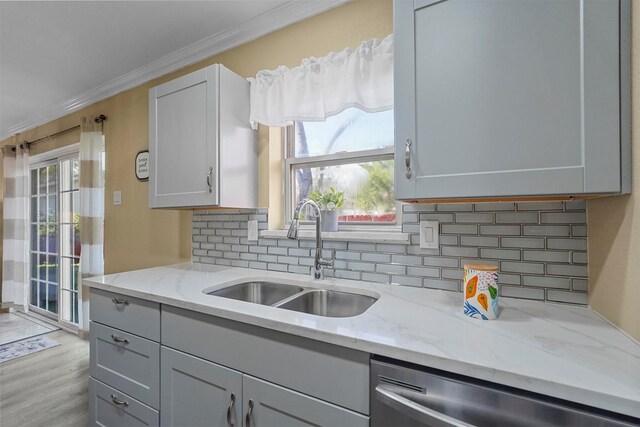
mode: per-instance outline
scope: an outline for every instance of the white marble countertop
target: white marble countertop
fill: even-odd
[[[314,281],[311,277],[277,272],[186,263],[109,275],[85,280],[89,286],[184,308],[410,362],[576,402],[640,418],[640,345],[588,308],[505,298],[501,299],[500,319],[493,321],[483,321],[463,316],[461,293],[333,279]],[[299,284],[304,287],[343,288],[380,296],[379,300],[362,315],[349,318],[327,318],[266,306],[207,295],[203,292],[242,282],[247,279],[259,279]]]

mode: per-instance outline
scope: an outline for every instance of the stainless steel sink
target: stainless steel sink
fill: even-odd
[[[208,295],[213,295],[243,301],[265,305],[273,305],[305,290],[298,286],[279,283],[255,281],[238,284],[214,291],[208,293]]]
[[[277,307],[286,309],[326,317],[352,317],[363,313],[376,302],[378,298],[360,294],[356,294],[344,292],[324,290],[312,290],[295,297]]]

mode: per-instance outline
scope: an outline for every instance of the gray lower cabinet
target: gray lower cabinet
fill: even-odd
[[[290,427],[299,426],[319,426],[364,427],[369,425],[369,417],[357,413],[321,400],[262,380],[185,353],[162,346],[161,354],[162,361],[161,376],[162,380],[161,390],[161,425],[178,427],[215,426],[223,427],[234,426]]]
[[[505,1],[501,0],[396,0],[394,4],[395,154],[395,194],[399,200],[601,194],[630,192],[630,0]]]
[[[339,426],[367,426],[369,422],[369,354],[338,346],[213,316],[103,291],[91,291],[90,355],[90,426],[157,426],[195,427],[206,426],[234,427]]]
[[[131,397],[91,377],[89,381],[90,411],[90,426],[118,427],[128,427],[159,426],[159,412],[152,408],[139,402]]]
[[[90,296],[91,311],[90,316],[90,382],[89,393],[90,425],[119,427],[132,426],[158,426],[160,422],[159,416],[160,404],[160,304],[102,290],[92,289]]]
[[[356,413],[340,407],[244,374],[242,383],[243,391],[244,427],[289,427],[318,426],[365,427],[369,425],[369,417]]]
[[[235,425],[239,427],[242,411],[242,374],[238,372],[188,354],[162,347],[161,356],[162,360],[161,379],[162,383],[161,404],[161,422],[163,426],[187,427],[198,426],[226,427]]]
[[[160,364],[160,347],[157,343],[117,329],[91,322],[90,331],[90,373],[92,377],[105,383],[154,408],[159,409],[159,395],[160,387],[158,375]]]

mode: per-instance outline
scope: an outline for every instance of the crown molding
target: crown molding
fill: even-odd
[[[31,115],[24,120],[3,130],[0,141],[16,134],[44,124],[102,100],[177,70],[251,41],[272,32],[349,2],[351,0],[332,0],[312,1],[291,0],[283,4],[251,19],[232,29],[220,32],[178,50],[159,59],[58,104],[51,106]]]

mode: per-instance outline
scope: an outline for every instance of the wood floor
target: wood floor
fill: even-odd
[[[0,426],[5,427],[68,426],[66,427],[87,426],[89,421],[88,408],[89,343],[70,333],[60,330],[46,335],[59,342],[59,346],[0,364]]]

